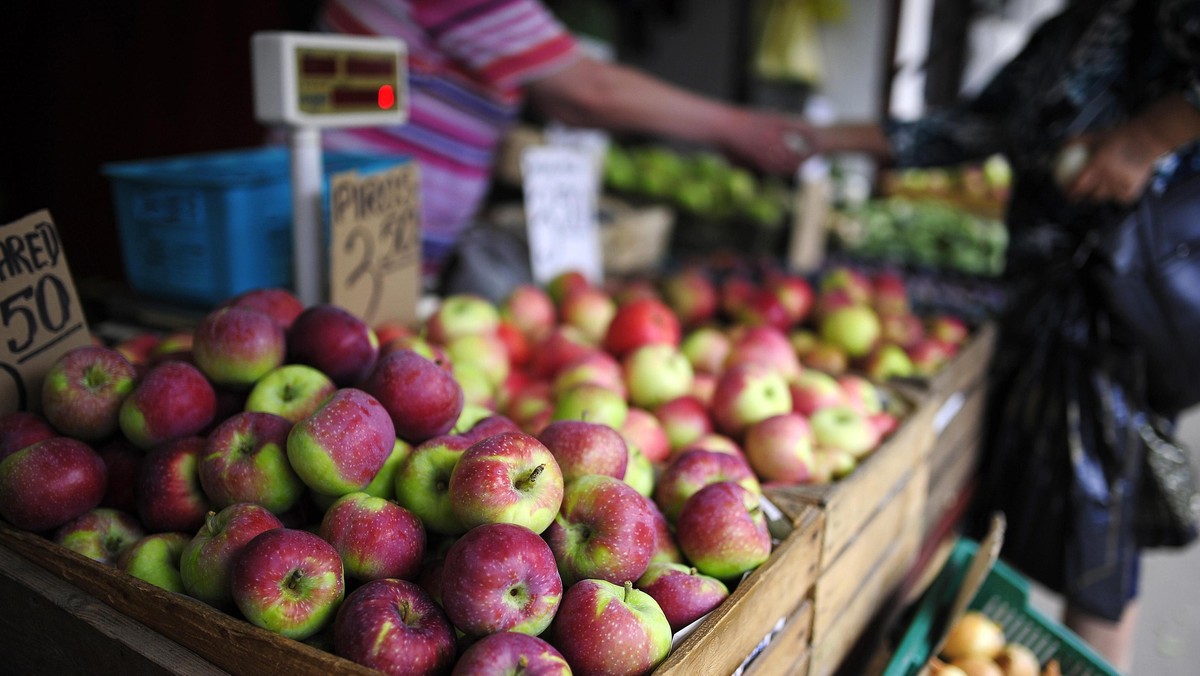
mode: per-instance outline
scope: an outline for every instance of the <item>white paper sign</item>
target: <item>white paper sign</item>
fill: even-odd
[[[525,150],[521,158],[526,218],[532,271],[535,283],[544,284],[561,272],[577,270],[594,283],[602,282],[602,259],[596,206],[597,202],[595,168],[588,153],[574,148],[550,146],[534,146]]]
[[[552,123],[546,126],[544,135],[546,143],[550,145],[577,149],[587,153],[593,163],[597,185],[597,194],[600,191],[604,165],[609,148],[610,140],[608,134],[600,130],[594,129],[569,127],[558,123]]]

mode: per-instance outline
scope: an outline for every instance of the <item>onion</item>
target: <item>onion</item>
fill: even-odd
[[[959,668],[968,676],[1004,676],[1004,672],[1001,669],[992,659],[977,655],[971,655],[952,661],[952,665]]]
[[[1039,676],[1040,670],[1038,659],[1031,649],[1024,645],[1017,643],[1009,643],[995,660],[1002,670],[1005,676]]]
[[[1006,644],[1003,629],[998,624],[979,611],[967,611],[950,631],[941,653],[948,662],[956,662],[961,658],[972,656],[982,656],[990,660],[998,656]]]

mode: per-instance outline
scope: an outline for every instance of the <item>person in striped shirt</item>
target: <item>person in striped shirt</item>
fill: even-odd
[[[396,127],[328,130],[323,137],[327,149],[398,153],[414,158],[421,170],[421,203],[427,279],[435,277],[462,232],[472,224],[486,196],[498,147],[507,131],[515,125],[526,100],[544,116],[572,126],[638,132],[711,145],[736,160],[768,173],[789,174],[795,171],[802,157],[785,142],[789,133],[807,137],[810,128],[799,118],[737,106],[694,94],[628,67],[588,57],[561,23],[538,0],[327,0],[317,19],[320,30],[353,35],[389,35],[405,41],[408,51],[410,109],[408,123]]]

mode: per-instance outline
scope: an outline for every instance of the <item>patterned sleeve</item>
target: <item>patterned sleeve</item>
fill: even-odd
[[[573,63],[579,56],[578,45],[573,37],[546,7],[535,0],[415,0],[414,8],[419,20],[442,51],[468,67],[482,79],[499,87],[519,86]]]
[[[1184,97],[1194,106],[1200,109],[1200,2],[1193,0],[1162,0],[1159,17],[1159,22],[1167,49],[1171,56],[1184,66],[1185,72],[1183,91]]]

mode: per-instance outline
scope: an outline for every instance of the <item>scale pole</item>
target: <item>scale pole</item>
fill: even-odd
[[[306,307],[322,302],[323,263],[321,255],[321,243],[323,162],[319,129],[312,127],[293,127],[289,133],[293,218],[293,275],[296,294]]]

